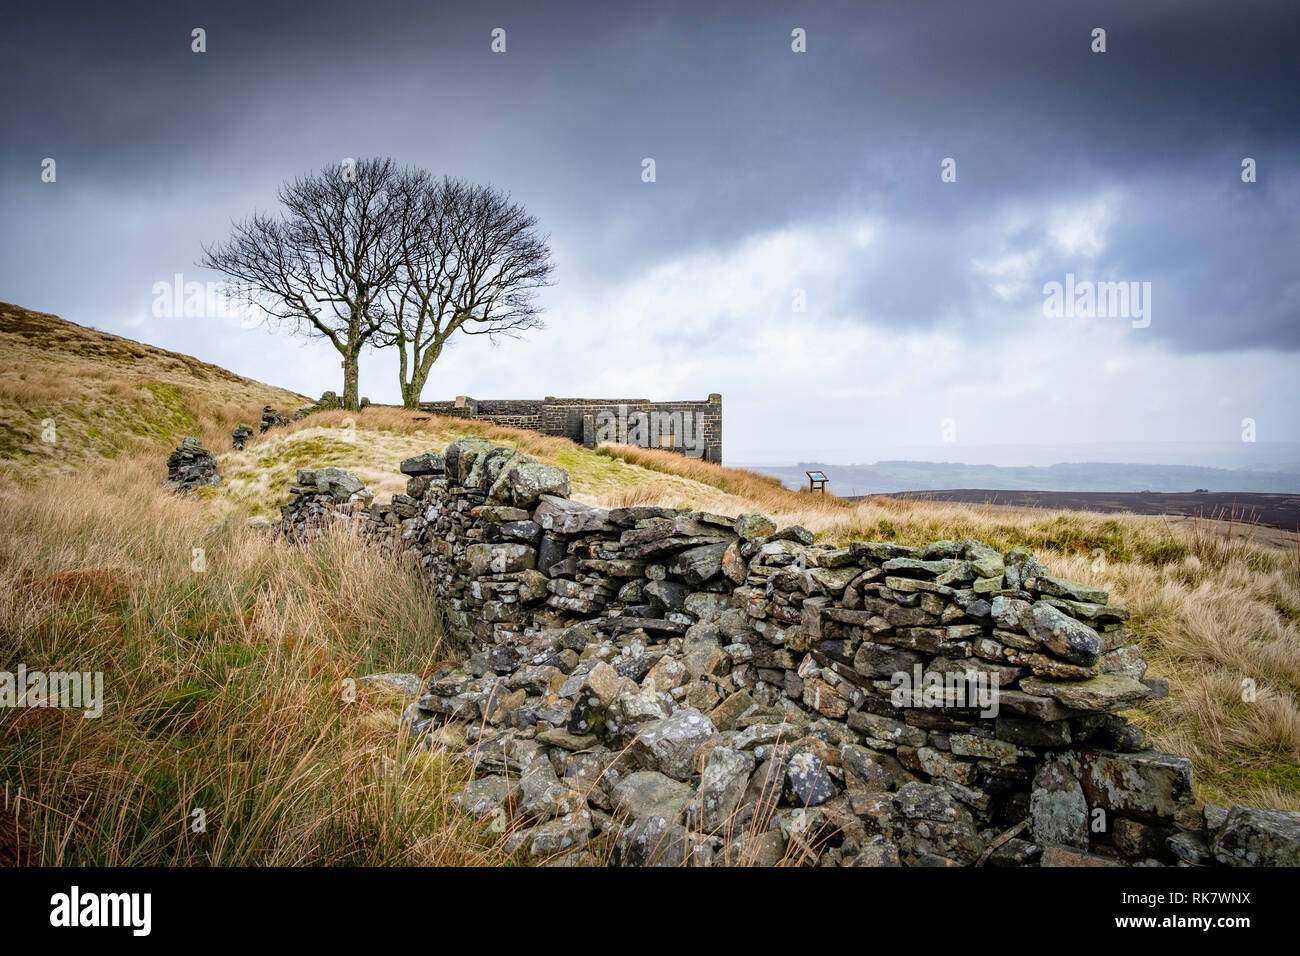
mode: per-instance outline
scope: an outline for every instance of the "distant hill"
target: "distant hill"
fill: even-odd
[[[1247,492],[1213,492],[1171,493],[1143,492],[1082,492],[949,489],[892,493],[891,497],[931,502],[955,502],[993,505],[1001,507],[1173,516],[1192,518],[1210,518],[1247,525],[1261,525],[1293,532],[1300,531],[1300,495]]]
[[[185,435],[195,435],[218,451],[229,447],[229,433],[240,420],[256,424],[264,404],[293,409],[309,403],[303,396],[245,378],[212,364],[7,303],[0,303],[0,463],[0,476],[23,480],[43,474],[69,470],[87,459],[113,457],[134,444],[145,443],[163,448],[177,444]]]
[[[1044,467],[1036,466],[1013,467],[915,461],[882,461],[869,465],[837,465],[819,462],[782,466],[750,466],[756,471],[778,477],[789,487],[807,486],[805,471],[822,470],[829,478],[828,490],[843,496],[943,489],[979,489],[1021,491],[1134,492],[1191,492],[1201,489],[1213,492],[1300,493],[1300,474],[1194,466],[1109,463],[1062,463]]]

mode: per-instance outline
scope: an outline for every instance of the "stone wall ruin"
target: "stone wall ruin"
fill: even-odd
[[[539,400],[479,400],[460,395],[452,402],[420,402],[420,410],[440,415],[492,422],[502,426],[526,429],[568,438],[591,448],[603,441],[669,450],[714,463],[722,462],[721,394],[713,393],[704,401],[652,402],[645,399],[565,399],[550,397]]]
[[[661,507],[596,508],[571,500],[567,473],[486,441],[461,438],[446,449],[402,462],[408,492],[384,503],[319,493],[304,479],[277,530],[305,542],[333,521],[347,523],[383,550],[417,563],[448,612],[452,629],[473,648],[467,660],[434,673],[404,714],[413,735],[472,763],[475,777],[458,800],[466,812],[511,826],[510,848],[537,858],[630,865],[791,864],[897,866],[1178,865],[1300,865],[1300,813],[1195,804],[1191,762],[1153,749],[1122,713],[1166,692],[1126,630],[1127,612],[1096,586],[1057,578],[1025,550],[1002,553],[978,541],[938,541],[921,548],[886,542],[819,545],[808,531],[753,514],[733,517]]]

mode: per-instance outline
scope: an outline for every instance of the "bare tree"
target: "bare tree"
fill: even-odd
[[[542,326],[533,293],[547,284],[553,269],[547,238],[538,232],[536,219],[498,190],[446,178],[438,181],[421,172],[404,178],[401,205],[410,228],[402,234],[401,271],[396,283],[388,288],[381,333],[374,339],[377,346],[398,348],[401,393],[405,407],[417,407],[432,367],[454,334],[516,337],[523,331]]]
[[[284,209],[280,216],[257,213],[235,225],[231,240],[205,248],[200,264],[234,278],[244,297],[276,319],[292,323],[296,333],[327,339],[342,356],[344,407],[358,409],[358,363],[361,350],[380,332],[385,298],[398,278],[412,225],[405,199],[412,174],[397,167],[393,160],[385,158],[343,164],[301,177],[282,186],[277,195]]]

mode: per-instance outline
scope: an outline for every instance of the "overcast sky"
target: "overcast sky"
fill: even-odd
[[[270,3],[27,4],[7,12],[1,33],[0,298],[201,358],[307,395],[342,387],[337,352],[224,317],[155,317],[155,283],[220,279],[195,266],[203,245],[227,237],[232,219],[273,207],[282,180],[351,157],[379,156],[508,189],[551,233],[557,283],[542,294],[548,328],[499,347],[465,338],[435,365],[425,398],[581,396],[681,399],[722,392],[728,462],[871,461],[885,448],[928,446],[933,457],[964,461],[990,446],[1203,442],[1258,455],[1241,440],[1243,419],[1253,419],[1259,443],[1300,441],[1296,378],[1300,345],[1300,4],[1285,2],[1000,3],[640,4],[310,2],[295,14]],[[1075,282],[1138,282],[1146,317],[1045,315],[1045,284]],[[395,357],[379,352],[362,360],[361,392],[376,401],[399,401]],[[193,28],[206,30],[206,53],[191,52]],[[1255,159],[1257,182],[1242,182],[1243,158]],[[490,50],[496,27],[506,30],[506,53]],[[792,51],[793,29],[806,30],[806,53]],[[56,182],[42,182],[43,159],[56,160]],[[1105,28],[1106,53],[1092,52],[1095,27]],[[656,182],[642,182],[644,158],[655,159]],[[941,182],[941,162],[951,158],[957,181]]]

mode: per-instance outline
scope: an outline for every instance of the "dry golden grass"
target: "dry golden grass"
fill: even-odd
[[[601,454],[662,474],[684,478],[767,513],[795,512],[810,509],[832,515],[851,507],[850,503],[836,497],[788,489],[778,478],[739,468],[731,468],[697,459],[691,459],[669,451],[616,444],[603,444],[600,449]]]
[[[397,469],[402,459],[430,450],[440,450],[459,435],[472,435],[517,448],[541,460],[569,470],[575,499],[606,507],[659,503],[729,513],[757,510],[804,519],[814,531],[853,511],[850,504],[834,497],[823,498],[785,489],[776,478],[692,460],[668,452],[607,445],[593,452],[560,437],[386,406],[371,406],[356,412],[340,411],[318,413],[251,439],[243,452],[223,452],[218,461],[224,481],[215,498],[250,508],[254,513],[269,514],[288,499],[287,488],[297,468],[332,466],[353,470],[379,498],[405,489],[405,479]]]
[[[211,526],[204,505],[157,491],[150,457],[101,463],[93,486],[62,476],[0,498],[0,670],[103,671],[105,708],[98,720],[65,710],[9,708],[0,711],[0,774],[19,809],[0,851],[25,863],[114,865],[275,864],[479,864],[504,862],[500,838],[456,811],[448,800],[466,778],[463,767],[416,750],[398,726],[400,700],[361,689],[354,704],[344,701],[344,680],[379,671],[429,672],[444,654],[438,610],[414,573],[386,564],[342,536],[306,551],[249,530],[242,522]],[[206,813],[206,833],[192,833],[195,809]],[[206,571],[192,570],[195,547],[206,553]]]

